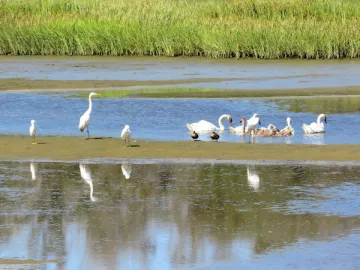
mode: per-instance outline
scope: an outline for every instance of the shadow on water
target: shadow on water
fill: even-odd
[[[322,255],[330,258],[336,254],[338,244],[346,247],[340,252],[350,255],[341,257],[326,269],[338,269],[344,263],[360,263],[360,257],[353,256],[353,248],[345,246],[359,246],[355,233],[360,231],[359,167],[288,166],[195,164],[132,164],[126,161],[122,164],[26,163],[3,163],[0,167],[0,263],[13,259],[42,261],[50,267],[73,269],[97,269],[102,268],[125,269],[164,269],[200,267],[214,270],[216,264],[229,264],[235,269],[244,266],[248,269],[266,269],[270,265],[280,261],[285,265],[296,265],[301,268],[315,268],[312,249],[320,249]],[[291,255],[295,246],[302,250],[302,261]]]

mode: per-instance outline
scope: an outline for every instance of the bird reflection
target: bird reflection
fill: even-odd
[[[129,179],[130,177],[130,176],[132,169],[132,165],[128,163],[124,163],[124,165],[123,163],[121,167],[122,171],[122,172],[126,179]]]
[[[307,143],[319,145],[323,145],[324,143],[324,134],[313,134],[309,135],[304,135],[304,141]]]
[[[254,190],[256,192],[258,191],[260,182],[260,179],[254,168],[249,166],[247,168],[247,175],[249,187],[250,185]]]
[[[30,169],[32,180],[36,180],[36,165],[31,161],[30,165]]]
[[[89,184],[90,188],[90,198],[93,202],[98,200],[99,199],[94,196],[93,195],[93,182],[91,177],[91,173],[90,170],[87,165],[83,164],[79,164],[80,169],[80,173],[83,180],[88,184]]]

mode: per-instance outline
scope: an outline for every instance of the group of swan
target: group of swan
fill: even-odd
[[[261,125],[260,116],[262,115],[256,113],[248,120],[244,117],[241,118],[240,123],[243,125],[236,127],[229,126],[229,130],[233,133],[243,135],[247,135],[264,137],[279,136],[285,137],[286,136],[291,136],[295,134],[295,130],[291,125],[291,118],[287,116],[286,121],[287,125],[281,130],[277,129],[275,125],[269,124],[267,128],[257,128],[257,125]],[[196,123],[186,124],[189,130],[193,132],[191,136],[195,139],[197,133],[204,133],[216,131],[223,131],[225,128],[222,122],[226,118],[232,126],[232,118],[229,114],[224,114],[219,117],[218,124],[219,122],[219,128],[210,122],[205,120],[202,120]],[[323,119],[326,124],[327,120],[325,114],[320,114],[317,119],[316,123],[314,122],[309,125],[303,124],[302,128],[303,128],[305,134],[325,133],[324,123],[320,121]]]

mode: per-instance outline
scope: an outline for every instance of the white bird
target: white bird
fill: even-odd
[[[323,119],[324,119],[324,122],[327,123],[327,119],[325,114],[320,114],[317,119],[317,121],[316,123],[314,122],[309,125],[305,124],[304,123],[302,127],[303,129],[305,134],[326,133],[325,132],[325,130],[324,123],[320,121]]]
[[[249,132],[253,138],[255,134],[256,125],[258,124],[261,125],[261,122],[259,116],[261,116],[261,114],[259,114],[255,113],[247,122],[247,132]]]
[[[220,116],[218,120],[219,127],[216,126],[210,122],[205,120],[200,120],[199,122],[188,124],[189,123],[186,124],[189,130],[191,131],[195,131],[199,133],[204,132],[219,131],[223,131],[225,128],[221,121],[226,118],[229,122],[231,126],[232,124],[232,118],[231,116],[227,114],[224,114]]]
[[[247,121],[245,117],[241,117],[240,123],[243,125],[234,128],[232,127],[228,128],[230,129],[230,132],[236,133],[244,136],[245,135],[247,134],[247,126],[246,128]]]
[[[130,176],[132,169],[132,165],[128,163],[124,163],[124,165],[123,163],[121,167],[122,171],[122,172],[126,179],[129,179],[130,177]]]
[[[32,180],[36,180],[36,170],[35,165],[32,161],[30,164],[30,170],[32,178]]]
[[[31,120],[31,125],[29,130],[30,136],[34,137],[33,138],[33,143],[31,144],[36,144],[35,140],[36,134],[36,129],[35,125],[36,121],[35,120]]]
[[[79,126],[79,130],[80,130],[82,134],[86,127],[87,129],[88,137],[90,137],[89,133],[89,129],[88,127],[90,123],[91,118],[92,106],[92,102],[91,97],[95,95],[100,95],[94,92],[91,92],[89,95],[89,106],[87,111],[80,117]]]
[[[295,132],[292,126],[291,125],[291,118],[289,117],[287,117],[286,122],[287,122],[287,126],[280,131],[280,135],[283,136],[290,136],[295,134]]]
[[[125,125],[125,126],[121,133],[121,138],[124,139],[124,143],[126,146],[130,146],[131,132],[129,126],[130,125]]]
[[[90,170],[89,169],[85,164],[79,164],[80,172],[82,178],[88,185],[89,183],[90,189],[90,198],[93,202],[98,200],[98,198],[94,197],[93,194],[93,184]]]
[[[248,182],[249,186],[250,186],[257,192],[259,188],[260,179],[258,175],[254,169],[252,170],[251,171],[248,165],[247,170],[247,174]]]

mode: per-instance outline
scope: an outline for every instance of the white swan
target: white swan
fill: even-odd
[[[323,119],[324,119],[324,122],[327,123],[327,119],[325,114],[320,114],[317,119],[317,121],[316,123],[314,122],[309,125],[305,124],[304,123],[302,127],[303,129],[305,134],[326,133],[325,132],[325,130],[324,123],[320,121]]]
[[[88,137],[90,136],[88,127],[90,123],[92,107],[92,102],[91,97],[95,95],[100,95],[94,92],[91,92],[89,95],[89,106],[87,111],[80,117],[79,125],[79,129],[83,134],[84,129],[87,128]]]
[[[291,125],[291,118],[289,117],[287,117],[286,122],[287,122],[287,126],[285,127],[281,130],[280,131],[280,135],[283,136],[290,136],[295,134],[295,132],[292,126]]]
[[[132,165],[128,163],[124,163],[124,165],[123,163],[121,167],[122,171],[122,172],[126,179],[129,179],[130,177],[130,176],[132,169]]]
[[[231,116],[227,114],[224,114],[220,116],[218,121],[219,127],[216,127],[215,125],[208,121],[204,120],[202,120],[196,123],[188,124],[189,123],[186,124],[188,128],[190,131],[203,132],[212,131],[216,131],[220,130],[221,131],[225,129],[224,125],[222,123],[223,119],[225,119],[226,118],[229,122],[231,126],[232,124],[232,118]]]
[[[82,178],[88,185],[89,183],[90,189],[90,198],[93,202],[98,200],[98,198],[94,197],[93,194],[93,184],[90,170],[89,169],[86,165],[82,164],[79,164],[80,172]]]
[[[258,175],[254,169],[250,170],[249,165],[247,168],[247,177],[249,186],[250,186],[257,192],[259,188],[260,180],[259,176]]]
[[[261,122],[259,116],[261,116],[261,114],[259,114],[255,113],[247,122],[247,132],[249,132],[253,138],[255,134],[256,125],[258,124],[261,125]]]
[[[242,125],[234,128],[232,127],[228,128],[230,129],[230,132],[239,134],[244,136],[245,135],[247,134],[247,126],[246,128],[247,121],[245,117],[242,117],[240,121],[241,124],[242,122]]]

